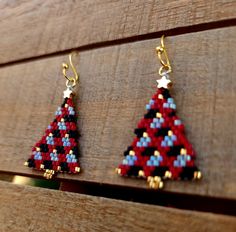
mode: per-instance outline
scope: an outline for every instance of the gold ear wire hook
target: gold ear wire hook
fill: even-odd
[[[156,47],[156,52],[158,56],[160,62],[162,66],[161,68],[160,66],[159,73],[161,76],[166,73],[170,73],[172,70],[169,59],[167,53],[164,43],[164,35],[162,35],[161,40],[161,46]]]
[[[74,87],[79,81],[79,75],[76,70],[75,66],[73,65],[72,58],[73,55],[77,55],[79,53],[74,51],[73,52],[69,54],[69,58],[70,66],[66,63],[62,63],[62,71],[64,76],[67,80],[66,85],[68,87]],[[71,67],[74,74],[74,77],[68,77],[66,73],[69,68],[70,67]]]

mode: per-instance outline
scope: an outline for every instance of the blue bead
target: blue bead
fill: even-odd
[[[172,141],[168,141],[167,144],[169,146],[173,146],[173,142]]]
[[[176,141],[177,139],[176,135],[172,135],[171,137],[172,141]]]
[[[176,109],[176,105],[172,103],[171,105],[170,103],[170,108],[175,109]]]
[[[177,160],[175,160],[174,163],[174,167],[179,167],[179,164]]]
[[[162,141],[161,144],[162,147],[166,147],[166,142],[164,141]]]
[[[151,108],[151,107],[148,103],[146,106],[146,110],[150,110]]]
[[[163,106],[165,108],[169,108],[169,104],[168,103],[164,103]]]
[[[155,128],[155,124],[153,123],[152,123],[149,125],[151,126],[149,127],[154,129]]]
[[[174,103],[174,99],[172,98],[168,98],[167,101],[169,103]]]
[[[147,137],[146,140],[146,142],[151,142],[151,138],[149,137]]]
[[[147,166],[152,166],[152,163],[149,159],[147,162]]]
[[[152,105],[155,103],[153,99],[152,99],[148,102]]]
[[[144,141],[142,145],[144,146],[142,147],[147,147],[148,145],[149,144],[145,141],[145,143]]]
[[[128,165],[133,166],[134,165],[134,161],[133,160],[129,160],[128,163]]]
[[[154,160],[153,163],[154,166],[159,166],[159,162],[156,160]]]
[[[141,147],[141,143],[138,141],[136,144],[137,147]]]
[[[159,121],[161,123],[165,122],[164,121],[164,118],[160,118]]]
[[[183,160],[180,161],[180,166],[183,166],[181,167],[186,166],[186,162]]]
[[[161,124],[160,123],[156,123],[156,128],[161,128]]]
[[[181,121],[179,120],[175,120],[174,123],[174,125],[178,126],[176,125],[181,125]]]
[[[155,156],[151,156],[150,159],[151,160],[153,161],[156,160]]]
[[[153,121],[154,123],[159,122],[159,119],[158,118],[154,118]]]

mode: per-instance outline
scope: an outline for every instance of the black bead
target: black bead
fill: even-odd
[[[134,132],[138,138],[141,138],[142,137],[144,132],[146,132],[146,128],[137,128],[137,130],[136,128]]]
[[[150,156],[154,155],[155,150],[158,150],[154,147],[146,147],[145,150],[140,154],[143,156]]]
[[[67,115],[64,117],[64,121],[67,122],[76,122],[76,116],[74,115]]]
[[[66,162],[62,162],[60,163],[61,171],[66,171],[64,172],[69,171],[69,168],[67,163]]]
[[[65,98],[61,106],[63,108],[67,102],[68,98]]]
[[[163,87],[162,94],[165,99],[171,98],[171,96],[168,89],[164,89]]]
[[[168,114],[170,118],[171,117],[172,117],[176,115],[176,113],[177,112],[173,111]]]
[[[60,130],[57,129],[52,132],[53,136],[53,137],[58,138],[60,138],[61,137]]]
[[[133,147],[131,146],[130,145],[124,153],[124,157],[125,156],[129,155],[129,153],[132,149],[133,151]]]
[[[46,144],[40,144],[39,148],[40,146],[40,151],[42,152],[46,152],[44,153],[48,152],[49,148],[48,150],[48,145]]]
[[[44,169],[52,169],[52,161],[48,160],[45,160],[43,161]]]
[[[175,157],[179,155],[180,154],[180,150],[185,147],[181,146],[183,145],[179,145],[177,146],[173,146],[169,148],[171,149],[167,152],[167,156],[175,156]]]
[[[165,172],[169,170],[169,168],[167,167],[156,167],[154,171],[152,172],[152,176],[157,176],[161,177],[165,176]]]
[[[142,167],[136,166],[131,166],[127,173],[128,176],[138,176],[139,171],[142,170]]]
[[[28,159],[27,163],[28,161],[28,167],[36,168],[35,167],[35,163],[34,159]]]
[[[168,127],[166,128],[159,128],[155,135],[156,137],[163,136],[164,138],[164,136],[168,135],[168,131],[171,129]]]
[[[144,115],[144,118],[148,119],[153,118],[157,117],[156,116],[156,113],[160,111],[152,109],[151,109]]]
[[[69,134],[69,138],[75,138],[75,139],[79,137],[79,134],[77,130],[69,130],[67,133]]]
[[[80,154],[79,150],[77,146],[76,146],[72,148],[73,153],[76,157],[76,158],[81,155]]]
[[[56,146],[57,153],[60,154],[64,154],[65,152],[64,147],[62,146]]]
[[[183,169],[181,173],[180,174],[180,178],[183,180],[192,180],[194,177],[194,172],[199,170],[198,169],[198,168],[194,166],[195,167],[183,167]]]

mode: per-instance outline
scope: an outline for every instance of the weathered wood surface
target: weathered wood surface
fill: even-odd
[[[63,1],[59,0],[53,0],[43,1],[39,0],[31,1],[24,0],[18,1],[12,1],[4,0],[0,2],[0,32],[1,36],[0,45],[0,63],[4,63],[25,58],[37,56],[91,44],[108,41],[156,32],[164,31],[175,28],[179,28],[219,21],[233,19],[236,17],[236,1],[232,0],[223,1],[219,0],[202,0],[194,1],[188,0],[182,1],[148,0],[123,1],[111,0],[100,1],[92,0]]]
[[[0,231],[4,231],[11,232],[15,231],[20,232],[35,231],[61,231],[65,232],[70,231],[125,231],[172,231],[170,232],[179,231],[206,231],[223,232],[221,231],[233,232],[236,228],[236,221],[234,217],[205,213],[201,213],[162,207],[102,198],[52,190],[43,189],[26,186],[19,186],[0,181]]]
[[[167,38],[166,43],[174,72],[172,76],[174,83],[172,94],[176,101],[179,115],[185,124],[188,136],[198,154],[197,163],[203,173],[204,179],[199,182],[167,182],[166,191],[180,192],[235,199],[236,195],[236,158],[234,149],[236,145],[236,119],[235,115],[236,105],[236,80],[234,76],[236,69],[235,61],[236,57],[236,27],[226,28],[182,35]],[[159,44],[159,38],[146,41],[98,49],[82,52],[77,60],[81,76],[77,104],[80,108],[79,113],[79,129],[82,135],[80,139],[82,173],[77,175],[60,175],[59,178],[65,178],[118,185],[146,188],[145,181],[118,177],[114,172],[114,168],[123,160],[123,152],[132,141],[134,128],[145,111],[145,105],[155,91],[155,81],[158,77],[157,74],[158,64],[155,56],[154,47]],[[68,58],[65,56],[57,56],[0,68],[0,91],[0,170],[25,174],[42,175],[22,165],[30,153],[31,148],[40,137],[48,124],[53,118],[53,114],[57,106],[61,104],[65,79],[61,76],[60,63]]]

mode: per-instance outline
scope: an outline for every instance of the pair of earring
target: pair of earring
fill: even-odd
[[[137,177],[146,179],[150,188],[158,189],[163,188],[163,180],[170,179],[176,180],[181,179],[185,179],[189,180],[201,178],[201,173],[195,164],[195,153],[192,146],[189,142],[185,135],[184,129],[184,125],[176,114],[176,104],[170,94],[169,90],[172,85],[169,75],[172,71],[170,63],[164,43],[164,36],[162,36],[160,46],[155,49],[161,64],[159,71],[160,78],[157,82],[157,91],[146,106],[147,112],[139,122],[135,132],[136,136],[131,144],[124,153],[124,158],[121,165],[116,170],[117,174],[124,176]],[[69,55],[70,65],[75,77],[67,77],[66,72],[70,66],[63,63],[63,74],[66,79],[66,89],[64,92],[64,102],[55,112],[56,117],[46,130],[44,135],[38,143],[33,147],[31,156],[24,165],[40,170],[44,170],[44,177],[50,179],[58,172],[76,173],[80,172],[80,168],[78,160],[78,132],[76,128],[76,123],[77,119],[75,109],[73,104],[74,88],[79,81],[79,77],[73,64],[72,59],[72,54]]]

